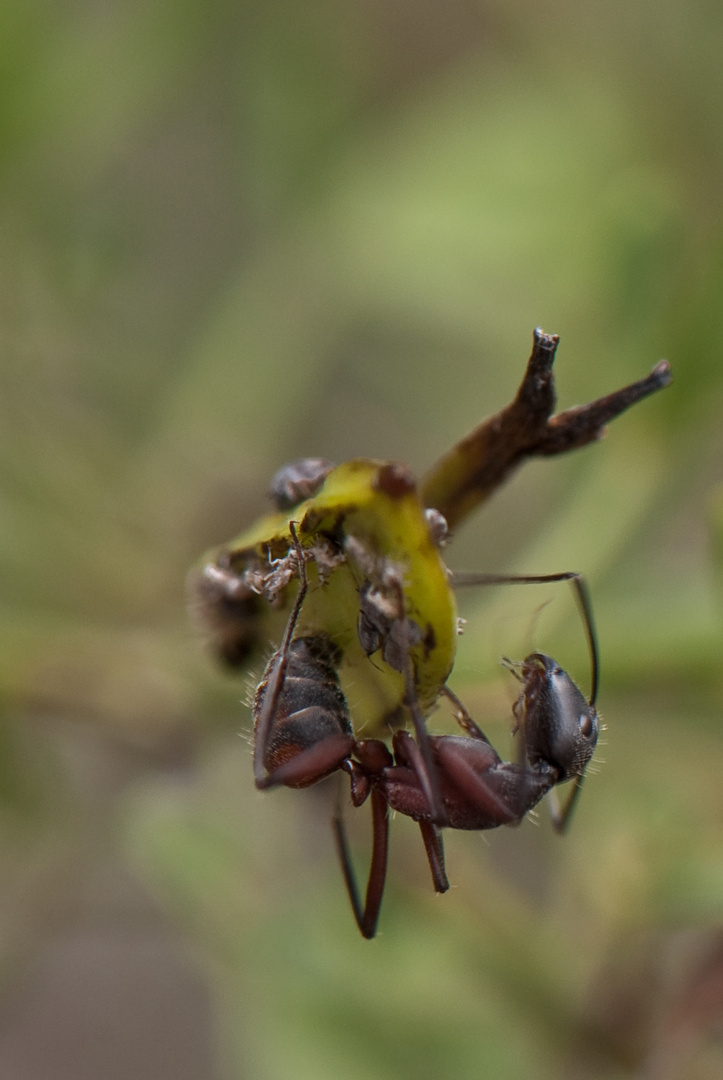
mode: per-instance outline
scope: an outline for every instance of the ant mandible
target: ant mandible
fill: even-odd
[[[584,579],[576,573],[541,576],[464,575],[456,584],[534,583],[570,579],[581,610],[591,657],[591,689],[589,701],[555,660],[543,653],[531,653],[519,664],[505,663],[523,685],[513,709],[522,752],[518,762],[504,762],[456,696],[446,687],[442,690],[454,705],[456,718],[467,736],[430,736],[441,800],[449,827],[468,830],[484,830],[517,823],[547,795],[551,796],[553,828],[560,833],[566,828],[597,742],[599,726],[595,704],[598,686],[598,654],[590,601]],[[450,887],[445,870],[443,842],[419,776],[422,761],[418,746],[406,731],[397,731],[393,738],[394,757],[380,739],[357,740],[353,758],[340,764],[350,775],[352,802],[359,807],[370,797],[418,821],[436,892],[443,893]],[[373,937],[380,908],[370,906],[370,898],[381,905],[387,865],[372,859],[364,910],[361,906],[342,816],[338,809],[334,822],[337,846],[347,890],[359,928],[364,936]],[[387,850],[388,817],[375,809],[373,850]],[[562,808],[554,788],[569,780],[574,785]]]

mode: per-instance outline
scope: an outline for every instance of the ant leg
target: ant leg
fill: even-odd
[[[363,937],[368,940],[375,936],[386,879],[389,829],[388,806],[384,796],[376,789],[372,787],[371,798],[373,833],[373,847],[364,905],[362,909],[340,803],[338,800],[333,822],[337,850],[347,891],[357,925]]]
[[[517,813],[516,792],[506,793],[507,784],[498,776],[496,785],[487,780],[487,773],[494,777],[494,770],[504,766],[493,747],[487,741],[444,736],[435,738],[435,750],[439,768],[448,786],[457,793],[450,796],[453,806],[457,795],[462,796],[477,812],[487,824],[473,827],[494,827],[517,823],[528,807]],[[394,734],[393,745],[397,763],[413,771],[418,779],[422,761],[419,747],[407,732],[399,731]],[[535,802],[549,789],[549,783],[538,796]]]
[[[429,734],[426,723],[418,704],[414,679],[414,673],[410,652],[411,644],[406,622],[404,622],[406,640],[404,653],[405,659],[403,675],[405,679],[406,695],[406,702],[412,714],[412,720],[417,740],[415,750],[420,756],[415,767],[420,784],[429,804],[433,822],[443,827],[448,822],[441,798],[435,761]]]
[[[492,813],[504,823],[514,825],[524,817],[524,784],[520,785],[518,797],[519,806],[514,811],[498,796],[493,792],[478,772],[470,768],[463,756],[457,753],[447,744],[439,743],[438,752],[446,758],[446,770],[450,776],[454,778],[459,788],[476,807],[487,813]],[[484,742],[497,755],[490,741],[471,717],[460,700],[446,685],[442,691],[454,705],[458,723],[472,738]],[[523,745],[519,742],[522,752],[521,759],[517,761],[523,771],[526,766]],[[510,821],[510,813],[514,815]]]
[[[500,760],[494,748],[490,746],[487,760],[479,760],[473,765],[464,752],[456,748],[455,743],[441,739],[437,745],[437,753],[445,775],[468,801],[474,807],[492,824],[486,827],[515,824],[525,812],[517,813],[516,798],[504,797],[501,790],[499,794],[485,778],[486,772],[490,772],[500,765]],[[479,742],[471,745],[479,746]]]
[[[481,775],[469,767],[463,756],[457,753],[444,743],[439,743],[438,751],[446,758],[446,768],[449,775],[454,778],[459,788],[476,807],[486,813],[492,813],[505,824],[515,825],[520,822],[525,812],[524,806],[525,800],[524,783],[520,785],[514,817],[509,821],[511,809],[505,802],[492,791]],[[442,691],[455,706],[457,723],[473,738],[483,742],[497,755],[490,741],[471,717],[462,702],[446,685]],[[526,766],[523,743],[518,739],[518,746],[522,752],[517,761],[522,773]],[[508,661],[503,661],[518,678]]]
[[[577,574],[571,581],[580,612],[587,639],[591,665],[591,689],[589,704],[594,706],[597,697],[599,681],[599,660],[597,640],[590,595],[586,580],[581,574]]]
[[[586,580],[582,574],[570,571],[546,575],[504,575],[481,573],[466,573],[454,574],[452,578],[453,587],[464,587],[478,585],[513,584],[541,584],[568,580],[573,588],[585,631],[590,655],[591,667],[591,691],[589,704],[593,706],[597,697],[599,678],[599,655],[591,601]]]
[[[421,638],[420,628],[406,614],[403,584],[401,574],[385,560],[382,564],[367,552],[356,539],[350,536],[347,540],[348,548],[352,543],[356,559],[367,576],[367,580],[360,590],[361,601],[358,634],[364,652],[369,656],[381,647],[384,661],[403,676],[404,692],[402,703],[409,711],[422,759],[422,765],[418,774],[419,783],[430,807],[433,820],[440,825],[446,825],[446,818],[439,792],[439,785],[434,757],[426,724],[418,699],[412,650]]]
[[[405,766],[413,771],[419,783],[428,805],[430,820],[435,823],[439,821],[431,796],[428,783],[427,765],[420,745],[408,732],[402,730],[395,732],[393,738],[393,746],[396,762]],[[442,813],[446,822],[446,812]],[[435,767],[435,780],[436,778],[436,765]]]
[[[355,743],[354,737],[350,735],[329,735],[296,754],[256,781],[257,789],[267,789],[281,785],[292,787],[304,787],[325,777],[340,767],[351,756]],[[314,714],[321,710],[311,707],[295,713],[295,719],[300,722],[304,719],[312,721]]]
[[[420,821],[419,825],[432,875],[435,892],[439,894],[446,892],[449,888],[449,882],[446,874],[443,841],[439,832],[432,822]]]
[[[447,772],[453,777],[462,791],[473,804],[487,812],[491,810],[500,818],[504,819],[510,812],[510,807],[492,791],[481,775],[474,770],[469,768],[464,758],[444,743],[440,743],[438,749],[446,759]],[[461,701],[446,685],[442,690],[455,707],[457,722],[471,737],[487,744],[497,757],[497,753],[489,740],[469,714]],[[505,823],[515,824],[517,819],[517,812],[514,819]],[[520,810],[519,819],[523,816],[525,810]],[[525,761],[519,763],[524,767]]]
[[[454,706],[455,712],[455,718],[462,729],[473,738],[479,739],[491,745],[489,740],[472,718],[459,698],[446,685],[442,687],[442,692]]]
[[[572,790],[562,806],[554,788],[548,794],[548,798],[553,829],[560,835],[566,831],[572,812],[575,806],[581,790],[584,778],[584,773],[572,779]]]
[[[483,585],[512,584],[542,584],[567,580],[571,581],[582,576],[578,572],[572,571],[543,575],[513,575],[478,572],[464,572],[452,574],[451,583],[454,588]]]
[[[294,522],[290,522],[290,531],[297,558],[300,583],[296,599],[288,619],[281,645],[274,658],[274,666],[268,678],[263,705],[255,726],[254,759],[254,779],[258,789],[267,786],[267,778],[264,764],[274,719],[283,687],[288,663],[289,647],[308,588],[308,581],[303,550],[298,539]]]
[[[369,792],[369,782],[372,774],[381,774],[383,769],[393,765],[393,759],[385,744],[376,739],[360,740],[355,752],[363,764],[361,770],[353,760],[342,767],[349,773],[352,784],[352,800],[357,807],[365,800]],[[434,888],[438,894],[448,891],[449,883],[445,872],[443,843],[439,833],[432,822],[421,820],[419,824],[433,879]],[[400,750],[400,760],[410,765],[418,779],[424,763],[416,743],[407,733],[397,732],[395,736],[395,747],[401,744],[407,749]],[[339,829],[343,827],[339,813],[337,824],[337,836],[340,842],[343,838],[343,831],[340,836]],[[350,866],[347,854],[346,861],[342,855],[342,867]],[[341,852],[343,845],[339,842]]]

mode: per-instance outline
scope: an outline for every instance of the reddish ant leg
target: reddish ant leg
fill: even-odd
[[[431,821],[419,820],[419,825],[432,876],[435,892],[440,894],[449,890],[449,881],[446,874],[444,848],[440,832]]]
[[[370,940],[375,935],[386,879],[388,855],[388,842],[389,826],[388,807],[384,794],[373,785],[373,774],[393,763],[393,758],[385,745],[378,740],[360,740],[355,750],[361,761],[347,761],[340,766],[349,773],[351,781],[352,800],[355,806],[361,806],[371,792],[372,823],[373,835],[371,859],[364,904],[362,908],[340,801],[338,801],[333,823],[338,854],[347,891],[357,925],[363,937]]]

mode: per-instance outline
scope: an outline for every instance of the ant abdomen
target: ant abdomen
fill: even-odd
[[[340,659],[339,651],[325,635],[297,638],[290,643],[285,660],[285,671],[281,688],[276,701],[270,733],[263,755],[263,765],[275,783],[283,783],[291,787],[307,787],[337,770],[341,758],[350,753],[354,744],[353,729],[346,701],[340,685],[336,667]],[[269,685],[281,660],[278,651],[269,662],[256,692],[253,709],[256,729]],[[304,752],[304,758],[297,772],[288,764]]]

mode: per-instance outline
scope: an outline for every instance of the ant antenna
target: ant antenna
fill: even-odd
[[[599,686],[599,656],[596,633],[589,591],[585,577],[578,572],[569,571],[546,575],[510,575],[483,573],[453,573],[451,581],[454,588],[482,585],[515,584],[542,584],[561,581],[569,581],[573,590],[583,624],[589,651],[591,668],[591,688],[589,704],[594,705],[596,700]]]
[[[586,580],[581,574],[577,574],[570,580],[577,601],[586,635],[589,651],[591,667],[591,688],[589,704],[595,706],[599,687],[599,656],[595,626],[590,595]]]

